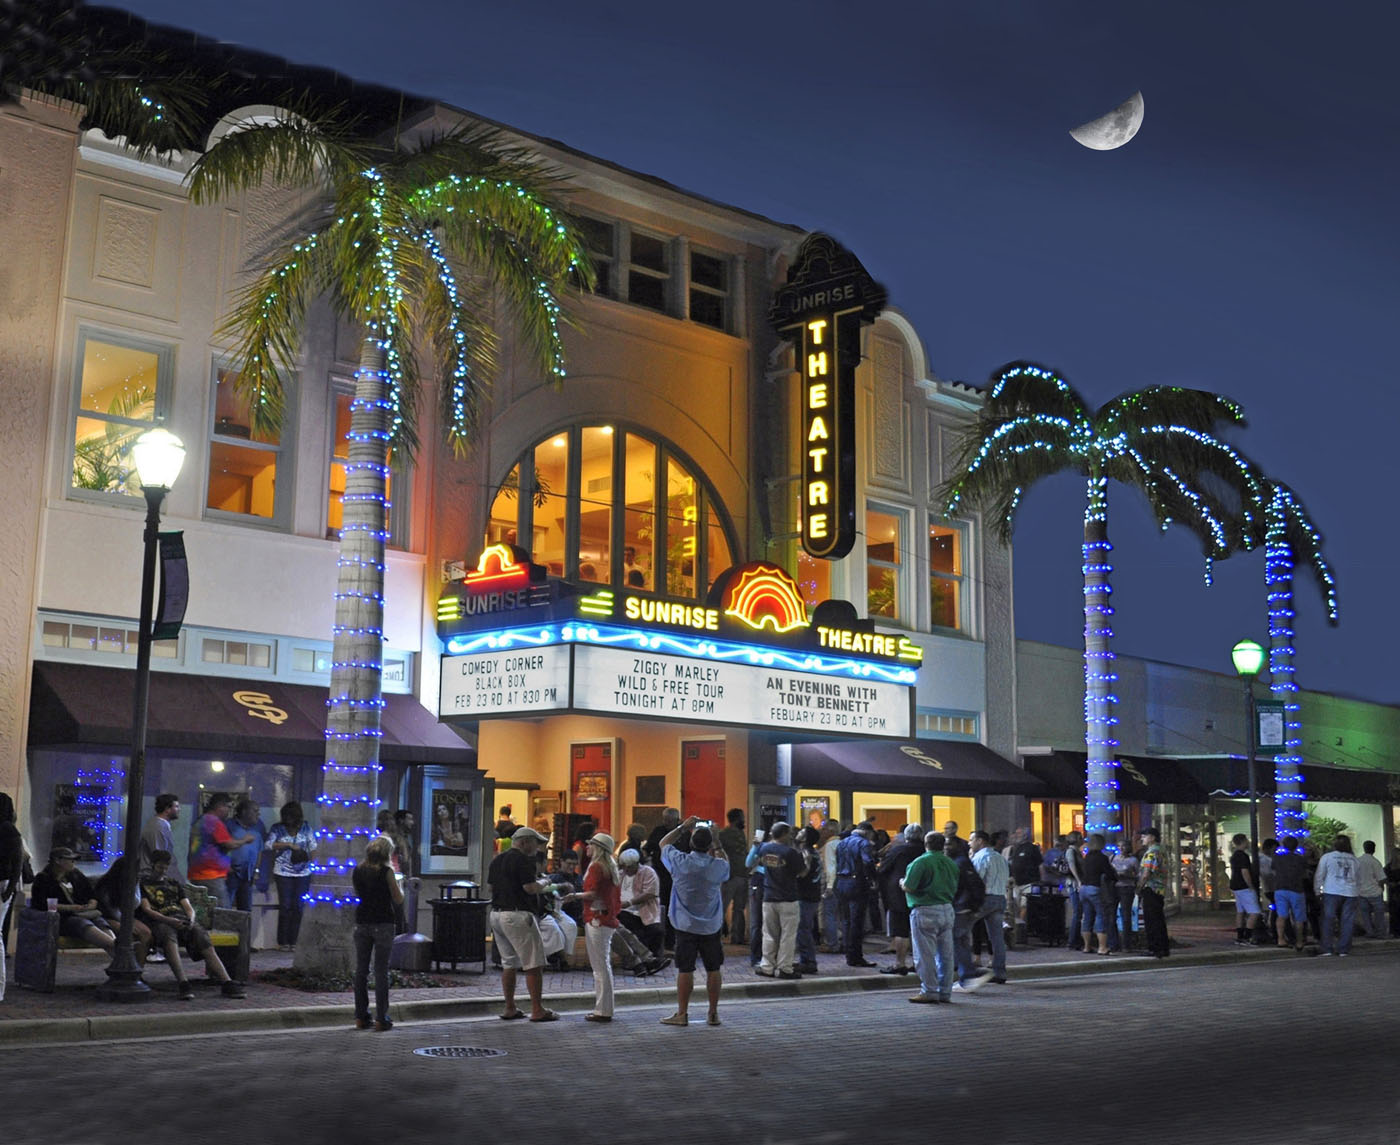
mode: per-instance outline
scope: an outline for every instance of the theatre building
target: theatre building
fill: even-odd
[[[712,819],[740,806],[750,820],[872,817],[885,827],[955,818],[961,827],[1014,825],[1041,784],[1017,768],[1010,551],[987,538],[977,517],[942,520],[930,495],[945,473],[951,433],[976,411],[978,391],[935,375],[917,333],[840,244],[536,137],[505,131],[563,175],[598,272],[597,292],[572,300],[563,385],[524,370],[507,340],[483,432],[463,459],[445,447],[425,401],[419,454],[393,468],[385,576],[383,804],[415,812],[425,874],[481,875],[501,804],[520,822],[586,815],[618,835],[671,805]],[[196,207],[182,182],[193,155],[141,157],[79,123],[80,108],[28,97],[0,109],[11,260],[36,272],[10,282],[0,349],[12,393],[4,432],[15,478],[3,490],[13,560],[0,636],[0,788],[14,795],[25,840],[41,859],[55,839],[78,844],[84,870],[97,874],[120,847],[133,687],[144,502],[129,463],[135,437],[161,423],[185,442],[186,464],[163,504],[162,528],[183,532],[191,586],[183,630],[155,644],[144,819],[158,791],[173,790],[186,807],[175,834],[181,848],[202,798],[216,789],[254,797],[267,824],[294,798],[316,823],[350,397],[361,332],[318,309],[309,318],[281,431],[254,432],[247,402],[234,394],[222,321],[241,274],[296,204],[273,187]],[[442,133],[465,113],[223,46],[248,74],[274,74],[353,102],[369,129]],[[209,138],[267,108],[221,108]],[[198,37],[164,28],[157,37],[198,54]],[[813,216],[802,223],[840,230],[841,220]]]

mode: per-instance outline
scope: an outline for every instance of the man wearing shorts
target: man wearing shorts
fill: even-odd
[[[722,981],[721,968],[724,958],[721,936],[723,921],[723,887],[729,876],[729,865],[724,849],[708,826],[696,827],[697,819],[691,815],[658,841],[661,859],[672,879],[669,916],[676,935],[675,960],[677,971],[677,1011],[660,1024],[676,1027],[688,1026],[688,1007],[694,984],[694,973],[697,954],[705,966],[709,1026],[719,1026],[718,1004]],[[690,831],[690,852],[682,852],[675,845],[682,833]]]
[[[1274,902],[1278,917],[1278,945],[1286,948],[1289,944],[1289,926],[1292,925],[1292,942],[1296,951],[1300,953],[1304,950],[1307,923],[1306,893],[1307,864],[1304,839],[1294,838],[1291,844],[1286,840],[1275,852],[1272,866]]]
[[[1260,908],[1249,847],[1249,838],[1243,834],[1235,834],[1231,840],[1233,849],[1230,859],[1230,886],[1235,898],[1237,929],[1236,945],[1254,945],[1255,928],[1260,918]]]
[[[559,1016],[542,1005],[542,973],[545,960],[543,941],[538,921],[541,905],[538,897],[548,886],[538,877],[535,856],[538,848],[548,840],[528,826],[520,826],[510,836],[511,846],[493,859],[486,876],[492,895],[491,926],[493,939],[501,958],[505,1008],[500,1017],[504,1020],[520,1019],[526,1015],[514,1004],[518,973],[523,972],[531,1003],[530,1020],[536,1022],[555,1021]]]

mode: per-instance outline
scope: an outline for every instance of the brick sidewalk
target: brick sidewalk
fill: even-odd
[[[41,1032],[37,1024],[54,1023],[50,1038],[74,1020],[120,1018],[122,1028],[147,1017],[155,1033],[209,1026],[225,1016],[248,1011],[235,1025],[253,1025],[258,1016],[285,1010],[287,1023],[316,1025],[348,1020],[352,1006],[351,992],[311,993],[260,982],[258,973],[291,965],[293,955],[265,950],[252,955],[253,976],[244,999],[222,999],[215,984],[192,966],[196,1000],[182,1003],[176,997],[173,977],[162,964],[147,964],[145,977],[154,994],[147,1003],[129,1004],[98,1001],[95,990],[104,980],[108,956],[101,952],[65,951],[59,956],[57,989],[49,995],[7,984],[5,1001],[0,1002],[0,1041],[14,1041]],[[727,946],[724,976],[729,993],[797,993],[836,992],[847,989],[916,988],[913,976],[882,975],[876,970],[847,967],[841,955],[818,955],[821,974],[796,983],[773,981],[756,975],[749,965],[747,947]],[[489,967],[485,975],[464,971],[433,973],[453,984],[442,988],[396,989],[392,995],[392,1008],[424,1017],[439,1009],[445,1014],[500,1004],[500,974]],[[1185,915],[1168,920],[1175,953],[1195,962],[1280,956],[1271,950],[1234,946],[1233,914],[1222,911]],[[1041,976],[1082,970],[1094,972],[1172,964],[1123,953],[1105,958],[1037,944],[1012,948],[1008,953],[1008,977]],[[567,1003],[592,997],[592,975],[583,961],[581,942],[574,970],[545,972],[545,997]],[[673,991],[674,967],[642,980],[616,970],[618,1004]],[[885,966],[894,960],[880,953],[886,940],[868,940],[868,958]],[[1357,945],[1400,949],[1400,943],[1359,939]],[[5,1026],[18,1021],[23,1025],[12,1030],[6,1038]],[[850,979],[867,979],[859,988]]]

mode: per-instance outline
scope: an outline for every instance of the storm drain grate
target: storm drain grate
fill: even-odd
[[[507,1051],[491,1048],[464,1046],[435,1046],[414,1049],[414,1055],[436,1058],[465,1059],[491,1058],[495,1057],[506,1056]]]

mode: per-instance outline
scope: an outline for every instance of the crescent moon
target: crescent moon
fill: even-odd
[[[1145,108],[1142,93],[1139,91],[1104,116],[1082,124],[1069,132],[1076,141],[1085,147],[1096,150],[1109,150],[1119,148],[1128,142],[1136,135],[1142,124]]]

